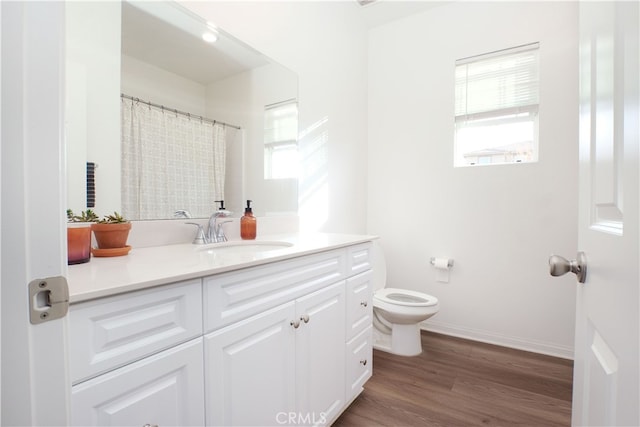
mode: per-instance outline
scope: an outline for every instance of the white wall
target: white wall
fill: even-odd
[[[205,85],[188,79],[127,55],[121,54],[121,93],[182,111],[188,112],[195,115],[206,116],[206,106]]]
[[[571,256],[577,251],[577,2],[525,2],[454,2],[372,29],[369,38],[369,126],[368,232],[380,235],[388,266],[388,285],[424,291],[440,298],[441,311],[424,325],[428,329],[568,357],[572,357],[575,305],[575,278],[550,278],[546,261],[551,252]],[[453,169],[454,61],[461,58],[536,41],[540,41],[540,146],[539,163]],[[428,262],[430,256],[455,258],[449,283],[437,283],[434,269]]]
[[[230,182],[241,181],[240,191],[227,191],[226,197],[229,208],[237,214],[242,215],[246,199],[253,199],[254,215],[261,216],[268,214],[297,214],[297,181],[292,179],[280,180],[264,180],[264,110],[266,105],[298,98],[298,80],[296,74],[278,64],[271,63],[207,85],[207,116],[242,127],[244,141],[240,141],[244,146],[244,150],[237,150],[238,146],[228,148],[227,157],[243,156],[239,160],[243,167],[226,175]]]
[[[120,23],[121,7],[119,2],[69,2],[65,5],[66,19],[66,96],[68,104],[66,108],[66,138],[68,202],[67,206],[77,212],[86,209],[86,162],[98,162],[98,167],[95,172],[96,184],[96,212],[101,215],[120,209],[120,97]]]
[[[215,2],[181,1],[184,5],[298,74],[299,80],[301,151],[304,158],[303,168],[305,175],[299,184],[300,227],[304,230],[362,233],[366,231],[366,100],[366,64],[367,46],[366,33],[357,2],[235,2],[231,1]]]

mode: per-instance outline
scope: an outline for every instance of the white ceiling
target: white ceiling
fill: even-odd
[[[191,23],[196,29],[190,33],[125,2],[122,2],[122,53],[205,85],[262,65],[269,64],[268,58],[225,34],[221,34],[217,42],[210,44],[201,39],[201,32],[197,28],[205,29],[205,23],[194,19]],[[180,25],[186,25],[183,21]]]
[[[153,7],[151,2],[138,2],[136,7],[128,2],[122,2],[122,53],[205,85],[269,63],[269,59],[258,52],[222,32],[217,42],[213,44],[207,43],[201,39],[201,32],[197,30],[188,32],[150,14],[140,8]],[[362,7],[354,1],[360,9],[367,28],[383,25],[398,19],[433,8],[448,2],[425,0],[418,1],[390,0],[377,0]],[[184,9],[185,15],[180,17],[182,21],[179,25],[183,26],[187,25],[204,28],[205,24],[191,15]]]
[[[451,2],[452,0],[443,1],[425,0],[416,0],[412,1],[400,0],[378,0],[361,7],[362,15],[367,28],[372,28],[377,26],[386,24],[395,20],[399,19]]]

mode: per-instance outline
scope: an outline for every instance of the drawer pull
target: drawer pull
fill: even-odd
[[[291,321],[290,324],[292,326],[296,329],[300,326],[300,322],[298,321]]]
[[[368,365],[367,364],[367,359],[362,359],[364,360],[360,360],[360,364],[362,364],[364,366]]]
[[[359,304],[362,306],[366,307],[368,306],[368,302],[367,301],[363,301]]]
[[[308,314],[303,314],[300,318],[301,321],[304,321],[304,323],[308,323],[310,319]]]
[[[156,424],[146,424],[142,427],[158,427],[158,425]]]

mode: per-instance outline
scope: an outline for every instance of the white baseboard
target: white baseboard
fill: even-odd
[[[480,330],[439,323],[430,319],[426,322],[421,324],[421,329],[424,330],[476,341],[532,352],[543,354],[566,359],[573,360],[574,354],[574,348],[560,345],[537,341],[523,339],[518,337],[513,337]]]

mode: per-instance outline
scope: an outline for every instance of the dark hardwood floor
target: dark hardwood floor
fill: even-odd
[[[423,354],[413,357],[402,357],[374,350],[373,376],[367,383],[363,392],[333,425],[337,427],[415,426],[569,426],[571,418],[572,380],[572,361],[422,331]]]

